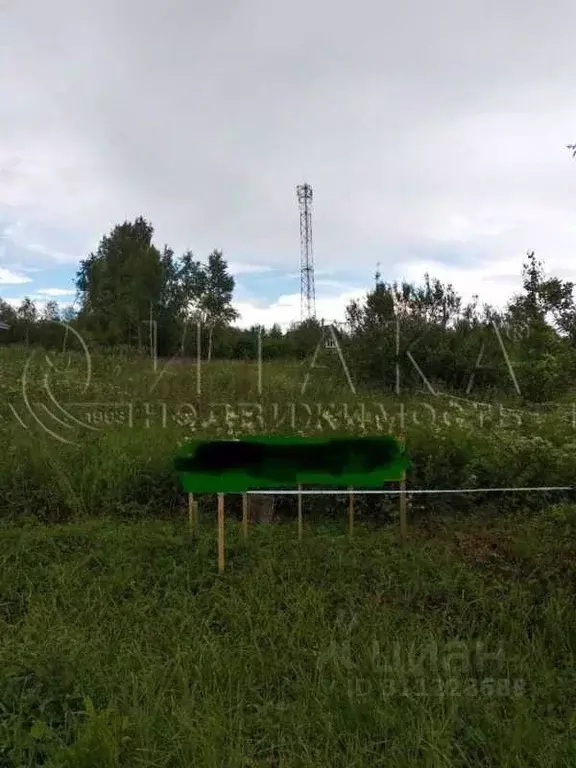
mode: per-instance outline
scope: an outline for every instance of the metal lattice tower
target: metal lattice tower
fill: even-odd
[[[296,190],[300,209],[300,227],[301,261],[300,269],[301,277],[301,321],[316,317],[314,269],[312,239],[312,187],[306,183],[298,186]]]

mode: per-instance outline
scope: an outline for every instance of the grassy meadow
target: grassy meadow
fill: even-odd
[[[307,367],[277,364],[215,363],[201,366],[199,386],[196,365],[158,362],[106,354],[52,356],[39,349],[0,349],[1,432],[0,479],[0,766],[204,766],[288,768],[299,766],[571,766],[576,764],[575,608],[574,587],[576,508],[570,493],[412,496],[408,541],[398,537],[397,498],[358,497],[355,538],[346,537],[346,499],[306,497],[304,540],[296,539],[294,498],[281,498],[277,525],[251,527],[247,541],[241,536],[239,499],[227,498],[227,569],[217,573],[215,498],[200,499],[200,532],[192,538],[187,531],[186,502],[170,466],[176,445],[187,438],[293,431],[303,434],[393,432],[404,436],[412,462],[407,488],[573,485],[576,465],[576,435],[570,400],[528,408],[508,398],[505,406],[473,394],[407,395],[352,389],[335,354],[326,352],[303,389]]]

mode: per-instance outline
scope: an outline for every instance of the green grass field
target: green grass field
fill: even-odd
[[[499,520],[412,527],[410,541],[403,545],[394,531],[359,529],[351,543],[343,533],[344,524],[308,529],[299,543],[293,526],[253,526],[245,544],[236,525],[229,533],[227,572],[217,573],[214,527],[207,519],[197,541],[189,540],[183,524],[165,522],[123,523],[106,519],[65,526],[5,526],[1,532],[0,765],[11,766],[255,766],[574,766],[576,759],[576,701],[574,584],[576,508],[558,508],[545,515]]]
[[[310,425],[293,431],[314,434],[331,429],[321,411],[345,401],[356,414],[361,401],[373,405],[368,430],[397,432],[399,399],[374,392],[350,393],[341,371],[327,370],[301,395],[302,370],[265,366],[261,393],[254,365],[218,364],[203,367],[204,390],[198,396],[192,367],[172,367],[159,379],[146,362],[94,355],[90,386],[84,391],[82,361],[74,357],[50,392],[85,424],[73,426],[45,392],[43,360],[30,371],[28,396],[22,385],[22,369],[30,352],[1,349],[0,392],[4,409],[0,432],[5,449],[0,456],[0,766],[254,768],[418,766],[576,766],[575,571],[576,507],[551,495],[489,498],[458,497],[451,502],[431,499],[411,503],[408,541],[399,540],[396,502],[360,497],[354,539],[346,537],[345,502],[335,499],[306,499],[304,540],[298,541],[290,505],[280,525],[252,526],[245,542],[233,514],[227,519],[227,570],[218,572],[214,497],[200,500],[201,531],[195,540],[186,531],[186,505],[170,467],[175,448],[181,440],[256,429],[279,432],[254,416],[254,406],[304,402],[314,413]],[[415,464],[408,477],[409,488],[574,483],[576,447],[568,402],[554,404],[537,411],[482,411],[474,404],[439,406],[440,400],[413,396],[400,399],[409,417],[404,429]],[[133,423],[100,420],[97,432],[86,427],[87,415],[105,412],[87,402],[133,404]],[[162,404],[182,417],[182,402],[194,405],[195,419],[163,418]],[[209,418],[213,403],[232,405],[227,419]],[[47,434],[46,423],[68,443]]]

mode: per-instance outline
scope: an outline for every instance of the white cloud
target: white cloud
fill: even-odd
[[[12,238],[17,237],[18,232],[22,225],[22,221],[18,220],[6,226],[3,230],[2,236]]]
[[[21,296],[22,297],[9,297],[5,299],[5,302],[17,310],[24,300],[25,297]],[[49,300],[42,300],[32,299],[34,305],[40,314],[44,310]],[[70,302],[62,302],[56,301],[56,303],[61,311],[62,310],[67,307],[70,306]]]
[[[285,330],[293,322],[300,319],[300,294],[288,294],[279,297],[275,302],[265,307],[258,307],[246,302],[234,302],[234,306],[239,312],[241,316],[237,323],[239,327],[246,328],[259,324],[269,327],[276,323]],[[341,292],[338,296],[327,298],[319,296],[316,300],[317,317],[327,322],[343,322],[345,318],[345,308],[352,300],[362,298],[366,292],[362,290]]]
[[[246,263],[231,261],[228,265],[230,273],[234,276],[249,274],[267,273],[272,271],[271,266]]]
[[[330,277],[336,274],[338,272],[335,270],[328,270],[315,268],[314,270],[315,278],[322,277],[320,278],[326,277]],[[290,272],[285,275],[286,278],[296,279],[300,279],[300,272]]]
[[[437,278],[446,284],[452,284],[455,290],[465,302],[470,302],[476,293],[479,297],[480,303],[486,302],[496,306],[502,307],[511,296],[513,292],[520,289],[521,285],[520,273],[522,264],[516,260],[512,262],[501,262],[494,268],[486,268],[468,269],[454,266],[447,267],[443,265],[417,262],[406,266],[404,277],[408,282],[420,282],[425,271],[429,270],[431,277]]]
[[[75,291],[73,290],[57,288],[47,288],[49,289],[37,290],[35,293],[36,295],[41,296],[46,296],[55,297],[60,296],[75,295]]]
[[[339,280],[334,280],[326,279],[320,278],[322,279],[315,279],[315,288],[321,287],[322,288],[338,289],[343,290],[347,288],[347,284],[343,281]]]
[[[31,279],[23,275],[13,272],[8,269],[0,267],[0,285],[16,285],[23,284],[31,282]]]

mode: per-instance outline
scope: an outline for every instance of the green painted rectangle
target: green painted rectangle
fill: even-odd
[[[244,493],[251,490],[295,489],[299,486],[316,485],[330,487],[380,488],[387,483],[400,481],[409,466],[409,461],[400,442],[391,436],[353,438],[297,437],[260,437],[250,436],[236,441],[192,441],[183,447],[175,459],[175,468],[182,486],[187,493]]]

